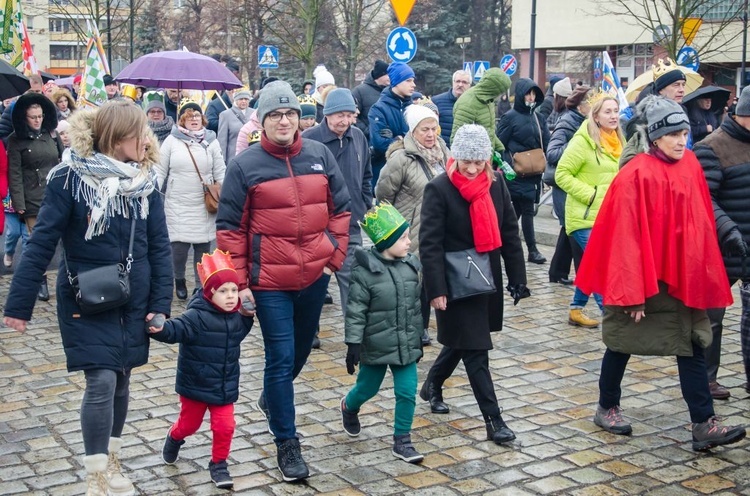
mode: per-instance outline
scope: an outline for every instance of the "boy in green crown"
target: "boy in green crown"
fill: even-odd
[[[421,267],[419,260],[410,252],[409,225],[397,210],[389,204],[384,204],[367,214],[360,225],[376,246],[366,250],[360,248],[355,252],[345,322],[345,341],[348,346],[346,361],[347,371],[351,375],[359,363],[360,368],[355,386],[341,402],[342,423],[347,435],[357,437],[361,430],[358,414],[360,406],[377,394],[389,365],[393,376],[396,397],[393,455],[410,463],[420,463],[424,458],[412,445],[410,435],[414,412],[417,381],[417,362],[422,356],[421,336],[423,327],[420,307]]]

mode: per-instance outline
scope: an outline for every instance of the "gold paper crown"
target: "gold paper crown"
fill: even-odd
[[[677,64],[670,58],[664,59],[658,59],[657,64],[652,65],[652,69],[654,80],[655,81],[662,76],[674,70],[678,70],[679,68]]]
[[[312,105],[316,105],[317,102],[315,100],[311,95],[299,95],[297,98],[301,106],[303,104]]]
[[[593,106],[598,102],[608,97],[612,97],[609,93],[604,91],[600,87],[591,91],[586,101],[589,106]]]
[[[382,241],[389,238],[398,228],[406,222],[403,216],[389,203],[383,202],[365,215],[363,222],[358,222],[361,227],[372,241],[376,245]]]
[[[235,271],[235,270],[230,253],[222,251],[217,248],[210,255],[204,253],[201,260],[197,265],[197,272],[202,285],[206,286],[206,283],[211,276],[222,270],[228,270]]]
[[[123,97],[127,97],[135,101],[137,98],[137,90],[135,86],[128,84],[121,85],[120,91]]]
[[[203,112],[202,107],[200,102],[188,97],[183,97],[180,102],[178,109],[178,115],[180,115],[185,107],[190,104],[192,104],[196,105],[201,109],[201,113]]]
[[[257,130],[247,135],[247,139],[249,145],[250,144],[256,143],[261,141],[261,130]]]

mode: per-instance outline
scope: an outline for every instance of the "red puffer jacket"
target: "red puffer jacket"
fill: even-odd
[[[331,152],[322,144],[296,136],[292,146],[282,147],[274,144],[263,134],[260,145],[252,146],[230,161],[222,188],[217,221],[217,247],[231,253],[240,278],[240,289],[246,288],[266,290],[301,290],[320,278],[325,267],[335,271],[341,267],[347,252],[350,211],[350,198],[344,178]]]

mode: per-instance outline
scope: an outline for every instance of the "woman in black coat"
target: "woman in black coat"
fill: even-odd
[[[501,258],[504,262],[509,281],[508,288],[516,301],[530,295],[526,285],[526,273],[516,217],[508,191],[500,174],[492,172],[490,161],[492,147],[488,134],[482,126],[470,124],[459,127],[452,145],[453,158],[448,162],[447,173],[436,177],[425,187],[420,230],[420,257],[423,265],[424,283],[427,296],[436,312],[439,342],[444,346],[432,367],[419,396],[430,403],[432,413],[448,413],[449,409],[442,400],[442,385],[462,359],[475,396],[486,423],[488,439],[498,443],[511,441],[516,437],[502,419],[488,366],[488,350],[493,348],[490,332],[501,330],[503,315],[503,282]],[[496,291],[448,302],[448,279],[446,273],[446,253],[476,248],[478,256],[488,254]]]
[[[501,117],[497,126],[497,136],[505,147],[504,158],[508,163],[513,164],[513,154],[539,148],[546,151],[550,136],[545,118],[536,114],[533,110],[544,101],[544,93],[531,79],[521,78],[516,82],[514,107]],[[534,221],[535,210],[534,204],[539,202],[542,188],[542,173],[522,177],[518,176],[513,180],[507,180],[507,186],[510,193],[517,217],[521,219],[522,228],[528,251],[528,262],[543,264],[547,259],[538,251],[535,240]]]
[[[138,107],[123,101],[110,101],[95,111],[79,112],[70,118],[71,151],[66,151],[62,163],[51,170],[35,229],[12,281],[4,312],[6,325],[22,333],[32,316],[37,289],[58,242],[62,241],[67,264],[61,263],[57,284],[57,312],[68,371],[84,371],[86,387],[81,408],[81,422],[85,454],[83,462],[88,474],[88,494],[133,494],[133,484],[121,473],[117,453],[122,445],[121,436],[127,413],[131,369],[147,363],[149,342],[143,323],[157,313],[170,314],[172,291],[171,254],[162,202],[151,167],[158,158],[158,145],[146,122],[146,116]],[[81,311],[69,279],[86,270],[118,263],[130,265],[130,298],[124,305],[109,311],[92,315]],[[132,261],[127,260],[132,225],[134,226]]]

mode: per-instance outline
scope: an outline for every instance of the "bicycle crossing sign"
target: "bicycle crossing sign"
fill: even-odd
[[[279,52],[278,47],[267,45],[258,45],[258,67],[261,69],[277,69],[279,66]]]

